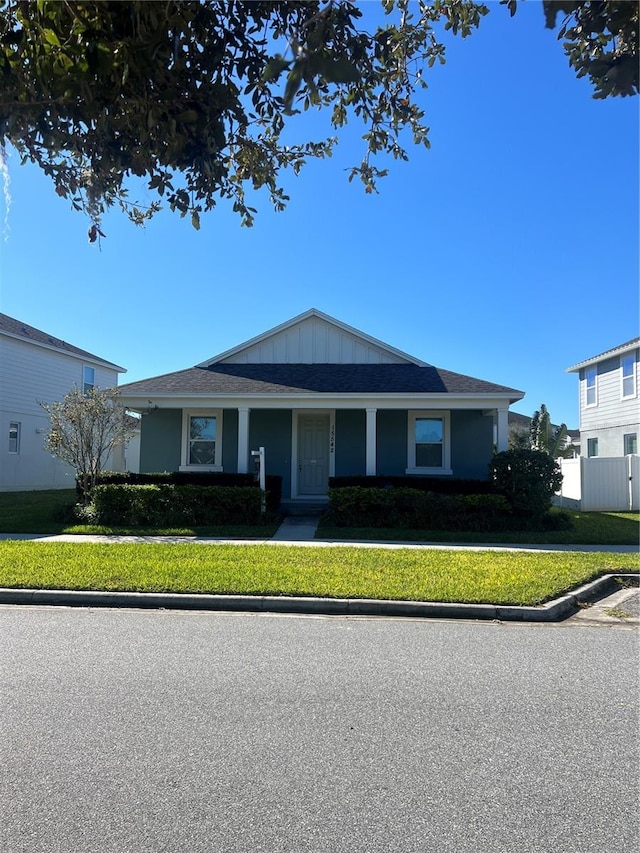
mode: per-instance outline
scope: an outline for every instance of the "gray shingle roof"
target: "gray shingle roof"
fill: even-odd
[[[0,312],[0,332],[4,332],[10,335],[60,350],[69,354],[100,362],[123,373],[124,369],[89,352],[74,346],[62,340]]]
[[[402,364],[232,364],[225,363],[204,367],[196,367],[122,385],[120,391],[126,396],[207,394],[218,395],[251,394],[293,394],[303,392],[335,394],[421,394],[425,393],[476,394],[506,394],[518,399],[523,393],[515,389],[430,366]]]

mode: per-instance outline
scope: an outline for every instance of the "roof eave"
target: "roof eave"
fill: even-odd
[[[596,364],[614,357],[622,355],[640,348],[640,338],[636,338],[620,346],[604,352],[598,355],[580,362],[566,369],[565,372],[570,373],[575,373],[586,367]]]

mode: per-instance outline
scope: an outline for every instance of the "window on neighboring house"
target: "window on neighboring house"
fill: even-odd
[[[590,458],[598,456],[598,438],[589,438],[587,441],[587,456]]]
[[[431,473],[450,474],[450,453],[449,412],[423,412],[415,411],[409,413],[408,430],[408,462],[407,473]]]
[[[83,366],[83,393],[87,394],[94,389],[95,385],[95,369],[88,366]]]
[[[186,436],[183,456],[182,467],[191,468],[198,467],[222,470],[221,437],[221,412],[194,413],[185,411],[183,422],[183,435]]]
[[[635,375],[636,367],[636,362],[634,354],[622,357],[621,361],[622,383],[622,398],[629,398],[635,397],[636,393],[636,379]]]
[[[597,388],[596,384],[597,378],[597,372],[595,367],[586,369],[586,406],[595,406],[597,403],[597,393],[596,395]]]
[[[20,422],[11,422],[9,425],[9,445],[8,447],[9,453],[18,454],[20,451],[20,438],[21,426]]]
[[[637,432],[632,434],[624,434],[623,438],[624,444],[624,455],[637,454]]]

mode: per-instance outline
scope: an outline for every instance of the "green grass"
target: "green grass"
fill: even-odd
[[[59,543],[0,541],[0,586],[4,587],[262,595],[311,596],[536,605],[608,571],[639,571],[640,561],[638,554],[493,552],[333,547],[305,547],[262,545],[114,543]]]
[[[475,543],[531,544],[638,545],[640,541],[640,513],[588,512],[568,511],[574,524],[573,529],[564,531],[497,531],[485,533],[459,531],[413,530],[390,528],[347,528],[320,525],[316,538],[323,539],[363,541],[450,542]]]

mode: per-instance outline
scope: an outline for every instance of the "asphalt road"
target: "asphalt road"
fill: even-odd
[[[335,853],[425,853],[530,853],[636,853],[640,839],[638,808],[638,632],[632,629],[575,624],[540,625],[142,611],[0,607],[0,852],[5,853],[259,853]]]

